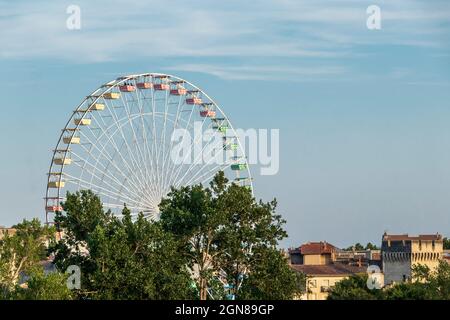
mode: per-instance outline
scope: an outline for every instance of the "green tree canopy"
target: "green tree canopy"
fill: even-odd
[[[47,259],[47,244],[55,240],[55,228],[47,226],[42,226],[38,219],[34,219],[30,221],[26,220],[14,226],[16,233],[12,235],[6,235],[0,242],[0,298],[7,299],[33,299],[37,300],[50,299],[71,299],[71,294],[66,284],[66,276],[57,272],[45,275],[41,262]]]
[[[368,274],[356,274],[338,282],[335,286],[331,288],[328,297],[329,300],[376,300],[382,298],[382,292],[379,290],[370,290],[367,285]]]
[[[252,258],[252,267],[245,279],[242,285],[242,289],[239,293],[239,299],[246,300],[289,300],[293,298],[293,295],[299,295],[305,291],[306,283],[306,277],[303,273],[297,272],[293,272],[286,261],[286,257],[278,250],[272,248],[260,247],[254,251]]]
[[[188,260],[193,268],[200,299],[208,299],[208,288],[212,288],[217,278],[221,278],[228,286],[227,292],[209,290],[209,294],[214,294],[219,298],[223,298],[225,293],[239,298],[239,291],[245,274],[255,271],[254,282],[258,281],[260,288],[270,288],[270,283],[262,283],[269,280],[262,276],[258,278],[255,273],[265,268],[272,268],[273,272],[276,266],[280,267],[279,272],[285,274],[290,279],[295,278],[294,271],[288,270],[286,261],[278,260],[278,264],[274,265],[265,264],[260,266],[260,261],[254,253],[269,254],[276,247],[277,243],[287,235],[282,227],[285,222],[275,211],[277,204],[275,200],[269,203],[256,202],[250,190],[229,182],[222,172],[218,172],[207,189],[201,185],[182,187],[178,189],[172,189],[166,198],[162,200],[160,207],[161,215],[160,222],[164,230],[174,235],[183,241],[180,251]],[[285,291],[277,293],[273,292],[274,296],[292,296],[296,293],[292,286],[280,286],[271,289],[278,288]],[[249,297],[251,291],[247,290],[246,296]],[[278,281],[275,276],[271,281]],[[280,276],[279,280],[286,280]],[[258,293],[257,298],[262,294]]]
[[[15,235],[6,235],[0,242],[0,283],[3,288],[10,289],[14,287],[19,281],[21,275],[32,272],[40,261],[46,259],[47,253],[46,242],[50,240],[54,235],[54,228],[41,225],[38,219],[34,219],[30,221],[24,220],[22,222],[12,227],[16,229]]]
[[[15,290],[11,291],[7,297],[7,299],[16,300],[72,300],[72,291],[67,286],[67,275],[57,272],[53,272],[46,275],[41,267],[36,269],[32,271],[26,283],[21,286],[17,285]]]
[[[450,250],[450,239],[446,237],[444,237],[443,240],[443,246],[444,250]]]
[[[64,269],[71,265],[78,265],[81,269],[81,290],[77,293],[82,297],[97,299],[180,299],[192,297],[191,281],[184,257],[177,252],[179,245],[176,239],[170,234],[164,231],[158,223],[154,223],[148,220],[141,214],[133,221],[129,210],[125,207],[122,213],[122,218],[115,217],[109,211],[105,212],[102,207],[99,198],[90,191],[81,191],[73,194],[69,192],[63,206],[65,213],[58,213],[55,221],[65,234],[64,238],[51,249],[56,255],[55,262],[59,268]]]

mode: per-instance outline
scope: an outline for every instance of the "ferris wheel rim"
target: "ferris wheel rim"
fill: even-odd
[[[71,137],[74,137],[76,131],[81,130],[81,121],[74,125],[72,123],[78,113],[82,116],[78,118],[83,120],[90,110],[84,110],[81,108],[87,104],[91,106],[99,102],[99,100],[104,99],[104,95],[111,92],[116,88],[128,81],[140,78],[150,77],[151,79],[155,79],[155,77],[168,77],[171,81],[175,80],[188,85],[201,93],[202,96],[206,97],[211,104],[217,109],[224,118],[231,131],[236,134],[236,130],[226,114],[216,101],[209,96],[205,91],[195,84],[180,77],[165,73],[153,73],[147,73],[133,74],[119,77],[113,80],[103,84],[97,88],[84,98],[72,113],[59,136],[57,143],[52,155],[48,173],[47,183],[49,184],[51,175],[55,166],[54,160],[57,154],[57,150],[62,150],[58,147],[63,146],[62,142],[65,132],[72,131]],[[242,146],[241,140],[237,136],[235,141],[244,155],[244,161],[246,165],[246,171],[251,189],[252,195],[254,195],[253,181],[251,172],[247,157],[245,157],[245,151]],[[55,173],[59,175],[59,180],[61,183],[64,173],[65,165],[64,162]],[[55,197],[49,197],[50,193],[50,187],[47,185],[45,201],[48,206],[48,199]],[[62,187],[57,187],[57,198],[62,200]],[[68,143],[64,154],[63,163],[66,157],[71,143]],[[48,212],[46,212],[46,221],[48,224]]]

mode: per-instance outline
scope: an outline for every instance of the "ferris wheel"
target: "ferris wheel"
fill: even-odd
[[[230,181],[253,190],[250,169],[243,149],[236,132],[228,118],[216,103],[201,89],[185,80],[171,75],[155,73],[122,76],[103,85],[88,95],[72,113],[60,135],[56,147],[53,151],[48,176],[45,200],[46,222],[52,223],[55,212],[63,210],[61,206],[67,191],[73,192],[89,188],[101,198],[104,206],[119,216],[125,203],[134,216],[141,212],[152,220],[159,217],[158,204],[171,188],[208,182],[221,169]],[[179,153],[181,144],[184,152]],[[178,160],[174,161],[174,153]]]

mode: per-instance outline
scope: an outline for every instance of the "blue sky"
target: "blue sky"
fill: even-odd
[[[436,233],[449,235],[450,181],[450,3],[444,0],[424,1],[402,0],[376,1],[351,0],[343,1],[304,0],[228,1],[121,1],[0,1],[0,88],[3,122],[0,131],[1,164],[0,169],[0,225],[10,225],[24,218],[45,217],[42,209],[50,152],[71,112],[86,95],[101,84],[124,74],[143,72],[165,72],[177,75],[198,85],[219,103],[237,128],[280,128],[280,172],[274,176],[259,176],[254,169],[256,196],[268,201],[275,196],[279,201],[279,211],[286,218],[290,238],[283,242],[286,247],[308,241],[326,240],[339,246],[346,246],[356,242],[379,242],[383,232]],[[366,8],[373,3],[381,8],[382,30],[368,30]],[[81,7],[81,30],[68,30],[66,9],[71,3]]]

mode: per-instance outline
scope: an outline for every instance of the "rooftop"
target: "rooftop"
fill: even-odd
[[[438,240],[442,240],[442,235],[438,234],[439,233],[433,234],[429,234],[414,236],[410,236],[407,234],[393,235],[389,235],[385,233],[384,234],[382,240],[385,241],[401,241],[422,240],[427,241]]]
[[[339,263],[333,263],[335,264],[321,265],[291,265],[291,268],[296,271],[304,273],[310,276],[340,276],[351,275],[357,273],[364,273],[367,271],[367,267],[361,267],[341,264]]]
[[[331,244],[325,241],[321,242],[309,242],[305,244],[301,245],[299,249],[301,254],[305,255],[312,254],[331,254],[332,252],[337,250],[337,248]]]

